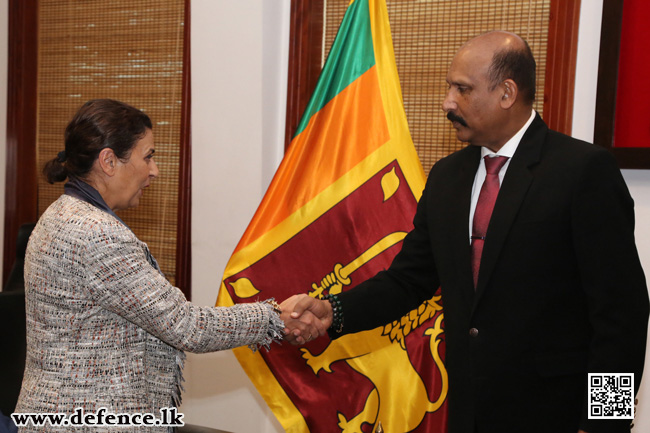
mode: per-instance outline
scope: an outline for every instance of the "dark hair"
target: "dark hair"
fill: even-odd
[[[530,47],[524,39],[525,48],[521,49],[503,49],[495,53],[488,71],[488,75],[491,91],[495,88],[502,82],[507,79],[511,79],[517,84],[520,94],[522,94],[525,102],[532,104],[535,100],[536,84],[536,63]]]
[[[112,149],[117,158],[124,160],[129,158],[131,152],[137,141],[145,135],[148,129],[152,129],[152,123],[147,114],[129,105],[119,101],[108,99],[95,99],[87,102],[81,106],[65,129],[65,150],[51,160],[46,163],[43,172],[49,183],[61,182],[68,178],[78,178],[83,179],[90,171],[101,150],[105,148]]]

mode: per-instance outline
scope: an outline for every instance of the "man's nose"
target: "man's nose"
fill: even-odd
[[[456,104],[451,94],[451,88],[447,93],[442,103],[442,110],[446,113],[450,112],[456,108]]]

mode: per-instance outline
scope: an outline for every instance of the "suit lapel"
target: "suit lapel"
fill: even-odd
[[[481,264],[474,302],[474,309],[480,299],[493,272],[508,234],[533,179],[531,167],[538,163],[541,157],[541,152],[548,128],[538,114],[524,135],[509,165],[498,195],[488,229],[481,259]]]

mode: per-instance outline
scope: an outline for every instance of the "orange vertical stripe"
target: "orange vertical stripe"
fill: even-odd
[[[303,206],[390,139],[380,92],[376,66],[373,66],[345,89],[314,115],[303,132],[295,137],[262,202],[235,251],[239,250],[274,227]]]

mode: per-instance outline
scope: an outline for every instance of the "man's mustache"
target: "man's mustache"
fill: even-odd
[[[463,118],[457,115],[450,111],[450,112],[447,113],[447,119],[453,122],[457,122],[462,125],[462,126],[467,127],[467,123],[466,122]]]

